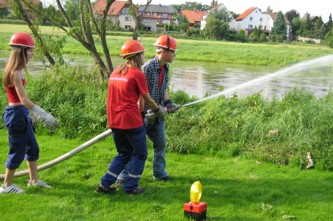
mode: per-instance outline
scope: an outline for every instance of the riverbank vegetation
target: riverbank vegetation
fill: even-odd
[[[217,155],[223,157],[231,157],[241,155],[250,155],[256,159],[269,161],[280,164],[289,164],[301,168],[306,166],[306,153],[311,152],[316,158],[317,167],[326,170],[333,170],[333,147],[331,139],[333,135],[333,125],[332,114],[333,97],[332,93],[319,99],[309,92],[298,89],[291,90],[281,99],[265,100],[259,93],[243,98],[238,98],[236,94],[232,97],[222,97],[180,109],[178,113],[168,116],[166,123],[168,138],[168,149],[173,152]],[[106,125],[105,101],[107,86],[107,81],[101,81],[93,74],[86,73],[66,67],[52,68],[29,83],[28,92],[31,99],[47,110],[54,114],[59,121],[60,127],[56,133],[62,137],[71,139],[76,138],[86,139],[107,130]],[[171,97],[177,104],[185,104],[197,99],[181,91],[171,92]],[[5,109],[6,101],[5,94],[1,92],[1,109]],[[44,132],[43,128],[39,126],[40,133]]]

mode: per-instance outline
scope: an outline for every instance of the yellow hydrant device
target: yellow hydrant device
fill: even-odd
[[[184,206],[184,215],[188,218],[189,218],[193,219],[197,221],[206,220],[207,203],[203,202],[200,202],[200,201],[202,194],[202,186],[200,182],[201,181],[197,181],[193,183],[190,189],[190,197],[191,201],[189,203],[185,203]]]

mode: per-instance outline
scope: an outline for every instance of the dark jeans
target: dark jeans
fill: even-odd
[[[134,129],[126,130],[111,128],[113,133],[113,137],[118,153],[116,157],[114,157],[105,175],[102,177],[101,182],[104,187],[108,187],[115,182],[118,176],[128,162],[130,161],[131,165],[129,169],[129,176],[124,185],[124,191],[131,191],[136,188],[143,172],[147,155],[146,132],[144,126]]]
[[[18,168],[24,159],[30,161],[34,161],[38,160],[39,156],[39,148],[34,132],[31,119],[28,115],[29,115],[29,110],[25,106],[21,105],[22,106],[7,106],[3,114],[3,121],[8,131],[9,150],[8,157],[6,163],[6,167],[9,169],[14,170]]]

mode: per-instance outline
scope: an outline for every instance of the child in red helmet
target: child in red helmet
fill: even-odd
[[[175,39],[168,35],[161,35],[154,44],[156,48],[156,56],[144,64],[143,68],[148,84],[149,93],[154,101],[158,104],[166,107],[168,113],[175,113],[181,107],[175,104],[169,97],[167,91],[169,75],[169,63],[172,63],[175,57],[175,52],[177,47]],[[147,135],[153,143],[153,149],[154,153],[153,158],[153,176],[155,180],[168,182],[173,180],[166,171],[166,140],[165,123],[164,125],[165,117],[157,117],[153,119],[149,119],[146,128]],[[116,185],[121,186],[125,180],[129,177],[127,169],[130,164],[128,164],[119,176]],[[142,112],[148,112],[148,107],[141,98],[139,104]]]
[[[3,79],[3,85],[6,91],[8,99],[8,105],[5,110],[3,116],[3,121],[8,131],[9,149],[8,157],[6,163],[6,170],[4,179],[4,183],[0,187],[0,194],[9,193],[22,193],[24,191],[13,183],[15,172],[25,158],[28,166],[30,179],[27,186],[41,186],[47,188],[52,188],[52,187],[39,179],[37,171],[37,161],[39,157],[39,147],[34,134],[31,116],[36,120],[42,121],[49,129],[54,130],[57,126],[57,121],[53,116],[29,100],[26,93],[25,88],[26,81],[24,77],[24,73],[27,64],[33,56],[34,40],[30,35],[22,32],[20,32],[13,35],[9,44],[12,48],[10,57],[5,69]]]
[[[155,111],[156,115],[162,117],[166,114],[166,110],[161,106],[155,103],[151,98],[148,92],[147,84],[144,73],[140,69],[144,62],[144,48],[141,43],[135,40],[129,40],[122,45],[121,54],[125,58],[125,62],[114,70],[110,75],[107,96],[107,117],[108,127],[112,129],[113,137],[118,153],[113,159],[105,175],[101,179],[101,183],[96,187],[96,192],[111,193],[117,188],[110,186],[116,182],[118,176],[128,162],[131,161],[131,165],[129,169],[129,177],[124,184],[124,191],[129,194],[139,194],[144,192],[144,188],[138,186],[139,181],[144,169],[147,154],[146,133],[143,120],[137,103],[140,96],[142,96],[146,103]]]

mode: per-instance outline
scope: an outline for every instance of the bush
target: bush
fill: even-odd
[[[52,113],[58,119],[60,127],[57,132],[67,138],[80,138],[85,139],[96,135],[107,129],[106,124],[106,110],[105,105],[107,86],[107,82],[100,81],[98,73],[83,72],[78,68],[74,68],[64,66],[60,67],[54,67],[50,70],[44,73],[30,81],[27,88],[29,97],[31,100],[46,110]]]
[[[333,170],[333,162],[331,158],[333,151],[332,141],[333,133],[333,112],[331,107],[333,103],[333,97],[331,93],[324,98],[318,99],[312,94],[306,91],[296,89],[287,93],[282,100],[277,100],[267,101],[258,93],[242,99],[236,97],[228,98],[222,97],[183,108],[173,116],[168,118],[167,122],[168,148],[173,151],[181,153],[207,153],[218,154],[226,156],[236,156],[243,153],[249,153],[259,160],[263,160],[286,164],[290,162],[298,162],[300,168],[306,159],[306,152],[310,151],[316,159],[318,168]]]

